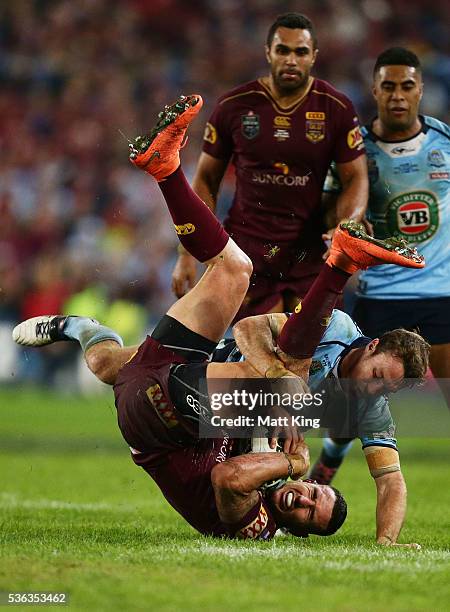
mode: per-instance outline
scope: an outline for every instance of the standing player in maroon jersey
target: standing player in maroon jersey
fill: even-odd
[[[337,205],[337,223],[343,219],[362,219],[366,208],[368,188],[366,160],[357,117],[352,102],[328,83],[309,75],[318,54],[317,42],[312,23],[303,15],[288,13],[277,18],[268,32],[266,55],[270,68],[270,74],[232,90],[221,97],[206,126],[203,149],[193,183],[194,190],[214,212],[221,180],[230,161],[234,164],[236,172],[236,190],[233,203],[224,224],[227,231],[252,260],[253,274],[247,296],[236,318],[268,312],[292,311],[300,298],[304,296],[321,268],[324,250],[321,199],[322,187],[330,162],[335,161],[343,186]],[[195,259],[182,248],[173,276],[173,290],[179,298],[195,283]]]

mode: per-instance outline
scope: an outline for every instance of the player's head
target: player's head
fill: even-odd
[[[268,32],[266,44],[266,57],[271,69],[271,74],[274,84],[281,93],[293,93],[297,90],[301,89],[307,84],[311,70],[317,55],[317,40],[312,22],[305,16],[298,13],[287,13],[277,17]]]
[[[378,114],[380,120],[385,129],[391,132],[402,132],[413,128],[418,119],[419,105],[423,91],[422,71],[419,59],[413,52],[401,47],[394,47],[386,50],[378,56],[374,67],[372,91],[377,104]]]
[[[346,373],[346,378],[358,381],[363,384],[364,392],[370,395],[379,395],[385,393],[394,392],[404,387],[423,382],[428,367],[430,346],[419,334],[402,329],[397,329],[385,333],[379,338],[373,340],[360,351],[355,361],[351,363],[351,355],[348,355],[348,359],[351,364]]]
[[[320,485],[314,482],[306,480],[304,481],[290,481],[273,493],[270,502],[273,515],[278,526],[286,529],[293,535],[304,537],[309,534],[324,535],[330,535],[336,532],[344,522],[347,515],[347,505],[341,493],[336,489],[327,485]]]

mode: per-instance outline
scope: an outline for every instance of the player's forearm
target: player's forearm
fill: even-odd
[[[211,179],[210,181],[205,177],[198,174],[197,173],[194,177],[192,184],[192,187],[194,191],[212,211],[215,213],[217,205],[217,200],[220,183]]]
[[[368,190],[368,186],[363,177],[355,176],[347,184],[343,186],[343,189],[336,202],[336,224],[337,224],[344,219],[352,219],[360,221],[364,218],[367,208]]]
[[[233,328],[233,334],[240,352],[251,365],[260,373],[262,377],[275,378],[287,374],[287,371],[282,362],[277,356],[274,335],[273,325],[282,327],[286,319],[286,315],[278,313],[275,315],[263,315],[246,318],[238,322]],[[275,337],[279,334],[275,333]],[[271,327],[271,320],[273,323]]]
[[[379,477],[375,479],[377,490],[377,507],[376,512],[377,534],[377,542],[386,545],[390,545],[395,543],[402,527],[406,511],[407,488],[402,473],[397,471]]]
[[[215,467],[212,474],[212,481],[215,489],[226,489],[244,495],[259,488],[267,482],[281,478],[293,477],[298,478],[304,475],[309,468],[308,453],[296,454],[287,454],[279,452],[265,453],[253,453],[234,457]]]

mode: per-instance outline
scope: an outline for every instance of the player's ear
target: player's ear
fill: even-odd
[[[315,49],[313,52],[313,58],[311,66],[313,66],[315,63],[317,58],[318,52],[319,54],[319,49]]]
[[[266,59],[269,64],[271,63],[270,58],[270,49],[266,44],[265,46],[265,53]]]
[[[379,338],[376,338],[372,340],[367,346],[368,351],[372,353],[375,352],[376,349],[379,343]]]

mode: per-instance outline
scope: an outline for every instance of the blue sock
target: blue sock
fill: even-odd
[[[323,448],[322,452],[331,459],[335,460],[342,461],[352,447],[353,441],[347,442],[342,443],[344,444],[339,444],[334,441],[331,438],[327,437],[323,440]]]
[[[69,338],[79,342],[84,353],[94,345],[102,341],[111,340],[117,342],[122,348],[123,344],[122,338],[115,332],[111,329],[100,324],[96,321],[87,317],[69,316],[63,328],[63,333]]]

